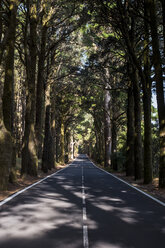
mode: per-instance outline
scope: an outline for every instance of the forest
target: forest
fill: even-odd
[[[134,176],[134,180],[143,179],[144,184],[150,184],[154,177],[159,177],[159,188],[165,188],[165,103],[164,99],[165,55],[165,0],[65,0],[0,0],[0,7],[0,190],[7,190],[9,182],[14,185],[18,176],[27,175],[37,177],[38,171],[41,170],[46,173],[57,165],[66,163],[79,153],[86,154],[99,164],[114,171],[124,171],[127,176]]]

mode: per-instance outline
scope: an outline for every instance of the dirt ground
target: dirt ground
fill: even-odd
[[[0,201],[4,200],[4,199],[20,190],[40,180],[43,178],[56,172],[60,169],[64,168],[67,165],[57,165],[56,168],[55,168],[50,171],[47,172],[49,173],[43,173],[40,169],[37,177],[25,176],[21,177],[19,171],[17,173],[17,182],[13,184],[11,184],[9,183],[7,191],[0,191]]]
[[[112,174],[113,174],[129,183],[134,186],[147,193],[163,202],[165,202],[165,189],[159,189],[159,180],[158,178],[154,178],[152,183],[147,185],[145,185],[143,184],[143,180],[138,180],[136,181],[132,178],[134,177],[126,177],[124,172],[121,173],[117,172],[112,172]]]

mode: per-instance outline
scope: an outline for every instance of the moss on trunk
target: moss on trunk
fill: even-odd
[[[0,124],[0,190],[6,190],[8,185],[9,179],[10,170],[12,162],[12,139],[10,133],[7,131],[2,122]]]

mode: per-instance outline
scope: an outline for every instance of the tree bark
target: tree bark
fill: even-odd
[[[3,101],[3,114],[4,122],[6,129],[10,132],[12,132],[13,118],[13,101],[14,81],[14,51],[16,27],[16,20],[17,8],[18,6],[13,2],[15,1],[11,1],[10,9],[11,9],[10,14],[9,27],[8,26],[9,31],[8,40],[7,38],[6,47],[5,66],[5,80],[4,84]]]
[[[5,78],[4,82],[3,99],[3,112],[4,124],[6,128],[10,133],[12,137],[13,145],[12,158],[12,164],[10,172],[10,176],[9,178],[10,182],[14,182],[16,178],[15,174],[16,160],[16,155],[14,133],[13,127],[14,123],[14,107],[13,109],[14,103],[14,55],[15,47],[14,49],[15,44],[16,24],[17,23],[16,18],[17,14],[18,2],[12,1],[11,1],[9,9],[10,9],[10,15],[8,31],[9,33],[8,38],[6,44],[5,68]]]
[[[144,22],[145,28],[144,49],[144,69],[145,81],[142,82],[143,92],[143,100],[144,120],[144,184],[148,184],[152,182],[152,141],[151,122],[151,81],[150,77],[151,73],[150,68],[149,47],[149,27],[148,22],[145,18]],[[148,10],[148,6],[144,2],[144,9],[145,17],[148,18],[149,16]]]
[[[159,41],[157,29],[157,23],[155,7],[155,0],[148,0],[147,2],[149,7],[150,15],[150,22],[152,41],[153,56],[153,60],[155,71],[155,78],[156,84],[157,102],[158,108],[159,122],[160,142],[160,163],[159,186],[161,187],[165,187],[165,105],[164,96],[163,81],[163,77],[162,64],[161,57],[159,49]]]
[[[142,150],[142,146],[141,127],[141,113],[140,94],[140,90],[138,77],[137,72],[137,70],[135,70],[134,73],[133,87],[134,101],[134,112],[135,118],[134,116],[135,122],[135,134],[134,147],[134,151],[135,163],[134,161],[135,167],[135,180],[141,179],[142,177],[143,159]]]
[[[0,114],[1,115],[0,120],[0,190],[7,190],[9,180],[9,176],[11,168],[12,160],[12,152],[13,148],[11,135],[10,134],[6,129],[2,120],[2,114]],[[1,112],[3,111],[1,110],[0,110]],[[1,105],[0,107],[1,109]]]
[[[45,104],[46,108],[45,125],[44,143],[43,149],[42,162],[42,170],[45,172],[47,172],[48,168],[50,170],[55,167],[54,149],[52,133],[51,118],[52,117],[51,114],[52,109],[51,108],[51,88],[50,84],[48,84],[46,90],[46,95]]]
[[[126,176],[132,176],[134,175],[135,167],[134,160],[135,162],[134,149],[134,142],[135,136],[134,119],[134,102],[133,87],[131,82],[130,81],[130,85],[128,89],[128,94],[127,111],[127,140],[126,157]]]
[[[35,81],[36,75],[36,62],[37,52],[36,54],[37,48],[37,23],[36,2],[34,1],[31,2],[27,1],[27,8],[29,13],[30,31],[30,35],[29,40],[30,38],[29,51],[29,56],[27,51],[26,52],[26,63],[27,83],[28,93],[27,97],[26,106],[25,127],[25,131],[23,140],[22,159],[22,164],[21,173],[24,174],[28,174],[32,176],[37,176],[38,165],[37,150],[35,134],[35,110],[36,102],[35,85],[36,79]],[[28,50],[26,46],[24,50]]]
[[[46,108],[45,125],[44,145],[43,149],[42,164],[42,168],[43,172],[47,173],[48,169],[51,170],[53,167],[54,169],[54,155],[52,149],[52,142],[51,127],[51,110],[50,105],[47,105]]]
[[[45,63],[46,44],[47,34],[47,27],[45,26],[42,27],[41,38],[41,49],[39,57],[38,66],[38,71],[37,86],[36,105],[36,120],[35,127],[37,143],[38,151],[38,158],[41,158],[42,154],[43,144],[43,133],[44,115],[45,105],[44,107],[45,99],[45,88],[44,84],[45,84],[44,80],[45,80],[44,74],[45,67],[44,69]]]
[[[142,177],[143,162],[142,147],[141,127],[141,110],[140,93],[139,80],[137,70],[132,64],[128,65],[130,66],[129,76],[133,86],[134,105],[134,125],[135,129],[134,140],[134,168],[135,166],[134,172],[135,180],[141,179]]]
[[[0,44],[2,41],[2,26],[3,28],[2,23],[2,3],[0,0]],[[1,50],[0,52],[1,54]]]
[[[164,47],[164,58],[165,56],[165,0],[161,0],[162,8],[163,22],[163,33]]]
[[[60,145],[61,149],[60,160],[59,158],[60,163],[64,164],[65,162],[65,132],[64,119],[65,118],[61,117],[61,121],[60,136]]]
[[[55,122],[56,127],[55,125],[56,133],[56,137],[55,141],[56,147],[55,146],[56,150],[55,152],[56,158],[55,160],[58,164],[60,157],[60,129],[59,118],[57,122],[57,118],[56,120],[56,124]]]
[[[111,156],[111,160],[112,168],[116,171],[118,170],[117,157],[117,116],[118,112],[117,107],[118,103],[117,105],[118,98],[117,100],[117,95],[116,91],[113,91],[112,94],[111,108],[112,114],[112,123],[111,127],[112,139]]]
[[[51,97],[51,127],[52,143],[52,152],[54,159],[54,167],[56,163],[56,119],[55,110],[56,112],[55,105],[55,97],[54,99],[55,93],[56,95],[54,84],[52,87],[52,93],[51,93],[53,97]]]
[[[101,142],[102,133],[101,132],[100,134],[101,130],[97,116],[96,112],[95,114],[94,112],[93,119],[94,117],[94,122],[96,137],[96,151],[95,160],[99,163],[101,163],[103,161],[104,155],[104,146]]]
[[[12,140],[10,132],[9,133],[5,127],[3,120],[3,116],[2,99],[2,90],[0,86],[0,190],[7,190],[8,186],[9,179],[9,175],[12,162],[12,148],[13,148],[12,144]]]
[[[104,102],[104,135],[105,145],[105,149],[104,166],[106,167],[110,167],[111,163],[111,128],[110,111],[110,91],[106,90],[105,89]],[[107,86],[106,88],[108,88]]]

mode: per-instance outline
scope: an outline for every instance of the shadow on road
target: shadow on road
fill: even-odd
[[[85,185],[87,212],[87,223],[89,230],[89,247],[96,248],[134,248],[153,247],[163,248],[165,243],[165,209],[161,206],[131,188],[99,170],[91,164],[89,160],[81,156],[75,161],[65,170],[23,193],[2,207],[0,213],[0,248],[38,248],[79,248],[83,247],[82,220],[82,189],[81,185],[82,169],[82,165],[84,168]]]

